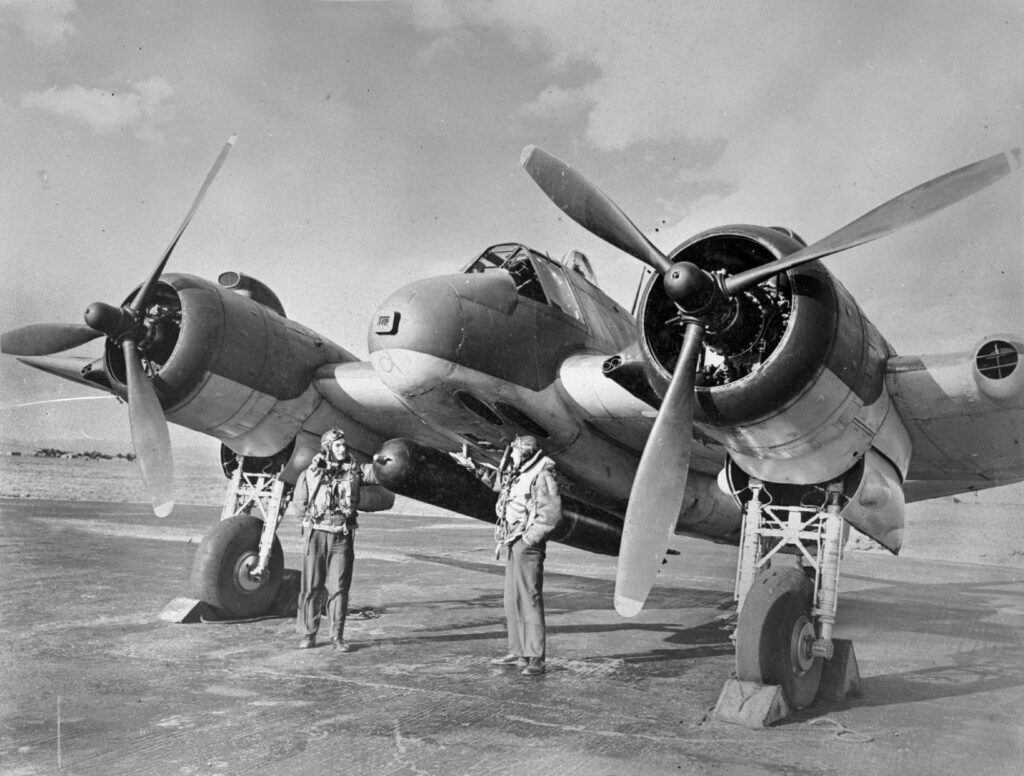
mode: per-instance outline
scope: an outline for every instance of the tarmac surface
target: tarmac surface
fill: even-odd
[[[619,618],[611,608],[615,560],[556,545],[549,547],[545,584],[550,672],[535,679],[487,663],[505,650],[501,564],[494,560],[489,527],[470,519],[401,515],[362,515],[347,637],[356,649],[345,656],[328,647],[299,652],[293,620],[277,618],[230,624],[174,624],[159,619],[168,601],[189,594],[189,572],[197,543],[219,516],[217,508],[180,506],[162,521],[142,505],[0,499],[0,722],[0,771],[4,774],[542,774],[604,776],[682,774],[1020,774],[1024,756],[1024,572],[1020,567],[898,559],[881,552],[850,552],[843,567],[837,636],[854,640],[864,695],[834,706],[812,707],[769,729],[752,729],[707,718],[732,668],[734,547],[681,539],[644,612],[632,621]],[[287,568],[296,569],[299,538],[295,525],[281,528]]]

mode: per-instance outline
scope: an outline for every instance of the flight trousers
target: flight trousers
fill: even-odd
[[[323,606],[323,598],[326,594],[326,612],[329,620],[330,638],[343,640],[354,562],[354,531],[345,534],[316,530],[306,527],[304,531],[304,552],[299,595],[297,603],[297,632],[303,636],[315,636],[319,628]]]
[[[530,547],[519,539],[504,548],[507,555],[504,585],[504,608],[506,616],[508,639],[508,652],[517,656],[543,658],[546,654],[546,640],[543,595],[543,569],[546,552],[546,542]]]

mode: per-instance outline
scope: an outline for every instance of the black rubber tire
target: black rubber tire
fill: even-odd
[[[245,576],[246,570],[258,559],[259,543],[263,527],[263,521],[248,515],[241,515],[222,520],[207,533],[196,552],[193,564],[191,580],[193,596],[207,604],[225,619],[244,619],[263,615],[269,610],[279,591],[283,576],[283,553],[278,537],[274,537],[269,563],[269,577],[260,584]]]
[[[813,583],[800,569],[789,567],[776,567],[758,573],[745,599],[738,619],[736,645],[736,669],[739,680],[781,686],[788,702],[794,710],[810,705],[818,692],[823,665],[822,658],[810,659],[806,652],[798,655],[800,638],[813,634],[810,612],[813,604]]]

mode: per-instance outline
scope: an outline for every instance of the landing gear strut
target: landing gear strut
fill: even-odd
[[[193,596],[211,607],[221,616],[228,619],[243,619],[265,614],[272,606],[280,589],[284,572],[283,552],[276,531],[283,511],[285,483],[274,473],[245,471],[244,461],[240,459],[231,479],[219,522],[204,538],[195,556],[192,572]]]
[[[787,702],[794,711],[812,703],[819,689],[824,662],[833,656],[832,634],[838,602],[838,581],[845,526],[841,513],[842,483],[832,483],[826,490],[826,507],[776,506],[760,502],[764,484],[752,478],[749,485],[752,496],[746,504],[735,594],[739,610],[736,638],[736,671],[738,680],[781,687]]]

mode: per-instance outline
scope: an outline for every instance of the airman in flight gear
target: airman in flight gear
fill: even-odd
[[[522,434],[513,441],[497,471],[477,467],[465,452],[449,454],[460,464],[499,493],[496,509],[498,520],[495,528],[496,556],[506,556],[504,600],[508,637],[508,655],[491,660],[494,665],[521,667],[523,675],[536,676],[545,673],[546,643],[543,592],[543,569],[547,540],[557,527],[562,517],[561,500],[554,474],[554,462],[543,454],[536,437]]]
[[[349,454],[343,429],[335,428],[322,434],[320,451],[299,478],[286,515],[301,517],[304,546],[300,590],[298,600],[297,629],[302,636],[298,649],[315,647],[316,635],[320,624],[322,595],[326,592],[332,647],[342,653],[351,649],[343,637],[354,562],[354,543],[361,484],[378,484],[371,464],[361,465]]]

